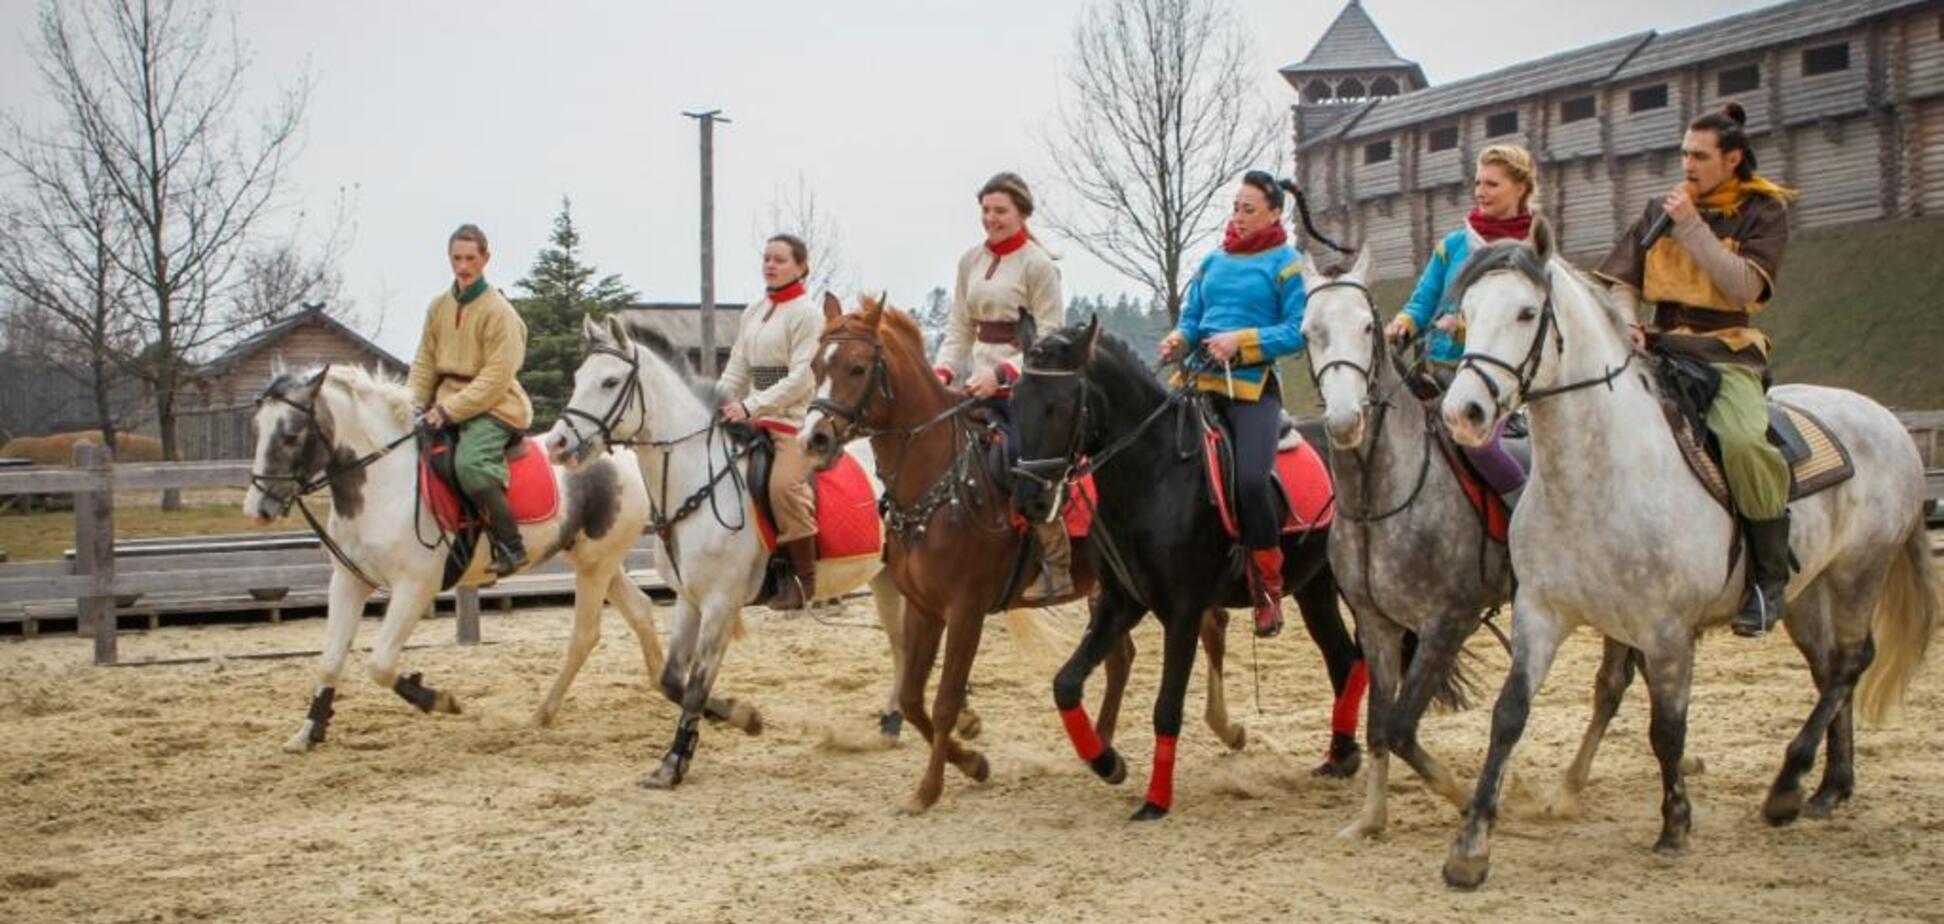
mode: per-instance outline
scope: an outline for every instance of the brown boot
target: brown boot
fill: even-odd
[[[1279,546],[1266,549],[1257,549],[1250,552],[1250,567],[1253,575],[1255,636],[1263,638],[1272,637],[1280,633],[1283,626],[1281,607],[1283,554]]]
[[[814,600],[817,556],[816,547],[816,536],[812,535],[785,543],[784,550],[791,566],[792,574],[785,576],[777,594],[768,604],[769,608],[779,610],[793,610],[804,609]]]
[[[1072,596],[1075,592],[1071,577],[1072,546],[1062,518],[1051,522],[1036,524],[1034,531],[1042,549],[1042,562],[1040,577],[1026,588],[1019,599],[1022,604],[1035,605],[1049,604]]]
[[[527,566],[528,560],[517,520],[511,512],[504,489],[493,486],[472,497],[476,507],[488,518],[487,530],[492,551],[492,559],[488,571],[498,577],[505,577]]]

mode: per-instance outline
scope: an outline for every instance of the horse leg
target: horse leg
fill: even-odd
[[[1294,593],[1308,633],[1324,656],[1334,696],[1330,743],[1323,762],[1312,771],[1315,776],[1344,779],[1354,776],[1361,762],[1355,733],[1368,683],[1367,669],[1356,642],[1346,629],[1337,604],[1337,589],[1331,572],[1324,568],[1299,588]]]
[[[1386,619],[1360,619],[1359,632],[1368,667],[1370,688],[1366,737],[1370,755],[1364,804],[1359,816],[1336,833],[1339,838],[1350,840],[1377,836],[1387,825],[1387,786],[1391,743],[1390,728],[1393,724],[1403,645],[1403,633],[1400,627]]]
[[[337,684],[340,678],[366,602],[373,589],[344,569],[334,569],[329,584],[326,633],[315,687],[307,716],[296,734],[282,746],[289,753],[302,753],[325,741]]]
[[[674,737],[659,767],[641,782],[642,786],[653,789],[672,789],[681,783],[692,760],[699,737],[699,723],[710,702],[710,693],[731,636],[731,629],[739,612],[740,606],[719,597],[712,597],[704,603],[693,659],[682,691],[681,712]]]
[[[1632,680],[1638,661],[1638,653],[1622,643],[1609,638],[1604,640],[1603,656],[1595,677],[1592,710],[1575,758],[1563,778],[1560,786],[1547,810],[1548,815],[1561,818],[1578,818],[1581,810],[1580,796],[1589,780],[1593,760]]]
[[[1692,827],[1692,809],[1686,793],[1681,760],[1684,749],[1693,660],[1693,644],[1691,638],[1683,636],[1658,651],[1644,653],[1643,671],[1646,678],[1651,707],[1650,740],[1661,771],[1663,786],[1663,829],[1654,849],[1658,852],[1672,854],[1683,850]]]
[[[399,676],[397,672],[400,655],[417,622],[432,604],[435,591],[430,584],[403,580],[394,585],[382,624],[369,656],[367,671],[374,683],[390,689],[423,713],[438,712],[457,715],[462,709],[450,693],[424,686],[419,672]]]
[[[1490,834],[1496,818],[1507,763],[1525,728],[1532,702],[1550,668],[1567,627],[1552,614],[1517,605],[1513,625],[1512,664],[1495,705],[1486,759],[1463,821],[1443,867],[1443,878],[1451,888],[1472,889],[1482,884],[1490,871]]]
[[[1387,743],[1424,781],[1428,788],[1462,811],[1466,796],[1453,773],[1422,747],[1418,737],[1419,723],[1437,692],[1451,683],[1465,640],[1477,626],[1476,619],[1467,614],[1458,617],[1444,616],[1431,620],[1418,634],[1416,649],[1410,666],[1402,672],[1401,691],[1394,701],[1385,736]],[[1374,730],[1379,724],[1373,719],[1368,726]],[[1400,637],[1398,651],[1401,659],[1402,642]]]
[[[1063,725],[1080,759],[1088,763],[1097,776],[1113,785],[1123,782],[1126,775],[1125,761],[1089,720],[1084,705],[1084,684],[1094,668],[1110,656],[1132,659],[1132,645],[1128,641],[1128,632],[1143,613],[1140,605],[1121,589],[1117,581],[1107,580],[1100,585],[1100,592],[1090,606],[1089,624],[1076,649],[1058,671],[1053,682],[1053,697]],[[1124,673],[1117,687],[1110,676],[1107,703],[1117,711],[1126,680]]]
[[[1195,658],[1202,614],[1198,611],[1178,614],[1168,621],[1164,638],[1164,664],[1161,686],[1154,709],[1155,748],[1152,774],[1144,803],[1132,816],[1132,821],[1150,821],[1165,817],[1171,809],[1177,741],[1182,721],[1183,701]]]
[[[1851,700],[1854,688],[1875,653],[1873,642],[1867,634],[1854,643],[1838,637],[1838,628],[1829,621],[1823,590],[1814,588],[1802,594],[1787,615],[1790,633],[1809,661],[1820,694],[1811,715],[1786,749],[1784,763],[1762,807],[1764,818],[1774,826],[1788,825],[1804,810],[1800,779],[1813,765],[1817,747],[1827,741],[1832,755],[1816,797],[1823,803],[1810,811],[1824,818],[1853,788]],[[1848,598],[1848,605],[1859,605],[1859,613],[1874,613],[1875,601],[1869,594],[1859,600]],[[1831,587],[1828,596],[1842,597],[1844,588]],[[1875,575],[1879,586],[1883,576],[1880,571]],[[1839,753],[1843,756],[1842,766],[1837,766]]]
[[[1103,748],[1111,748],[1118,725],[1118,716],[1137,650],[1131,635],[1123,635],[1120,644],[1111,648],[1102,663],[1105,673],[1105,685],[1099,715],[1093,724]]]
[[[881,571],[870,580],[874,606],[890,647],[892,669],[891,680],[884,709],[880,716],[879,731],[884,738],[894,742],[900,737],[904,716],[898,705],[904,669],[904,614],[905,604],[901,593],[887,571]]]
[[[962,608],[948,613],[944,624],[945,644],[944,661],[932,711],[933,730],[930,739],[931,748],[927,768],[918,790],[911,799],[908,810],[916,815],[934,805],[942,792],[944,767],[948,762],[978,783],[989,778],[989,763],[980,752],[958,746],[952,732],[964,703],[971,665],[976,655],[984,625],[983,615],[975,610]]]
[[[603,583],[598,574],[578,570],[575,579],[574,621],[564,663],[551,688],[535,712],[535,723],[543,728],[552,724],[564,699],[588,656],[600,640],[602,606],[605,596]]]
[[[1200,639],[1208,666],[1205,720],[1221,742],[1231,751],[1241,751],[1246,743],[1246,730],[1241,723],[1231,721],[1226,703],[1224,666],[1226,634],[1228,619],[1226,611],[1218,608],[1210,610],[1203,615],[1200,626]]]
[[[629,578],[625,569],[620,569],[609,580],[606,598],[616,607],[639,642],[647,675],[651,680],[660,676],[666,660],[652,614],[653,602]]]

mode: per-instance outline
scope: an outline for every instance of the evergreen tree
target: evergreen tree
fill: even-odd
[[[598,269],[580,260],[580,237],[571,218],[571,202],[563,196],[561,209],[555,220],[549,246],[538,254],[527,276],[515,284],[525,294],[513,301],[527,327],[528,345],[520,380],[533,401],[535,429],[550,427],[573,393],[573,375],[581,360],[582,317],[605,318],[608,313],[636,301],[637,295],[623,284],[617,274],[596,278]]]

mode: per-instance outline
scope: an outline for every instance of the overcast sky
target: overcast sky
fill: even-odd
[[[239,5],[242,34],[254,50],[253,86],[261,96],[307,70],[316,84],[286,217],[326,214],[341,188],[353,196],[357,234],[340,255],[349,296],[380,345],[409,358],[428,298],[449,281],[443,262],[444,236],[460,221],[478,222],[494,240],[490,279],[511,287],[543,246],[561,195],[571,196],[587,259],[653,300],[698,298],[697,135],[684,109],[720,108],[733,122],[717,134],[717,298],[740,302],[760,294],[758,221],[800,173],[839,229],[849,280],[910,306],[934,285],[948,286],[957,255],[982,238],[973,193],[997,169],[1018,169],[1047,203],[1061,194],[1036,138],[1054,116],[1072,30],[1084,4],[1065,0],[989,0],[976,4],[872,0],[833,2],[567,2],[343,0],[302,4],[253,0]],[[1624,3],[1367,0],[1365,7],[1402,56],[1419,62],[1434,84],[1643,29],[1669,30],[1769,4],[1755,0],[1634,0]],[[1253,37],[1263,102],[1285,111],[1296,97],[1274,70],[1303,57],[1343,6],[1342,0],[1237,0],[1233,8]],[[0,0],[0,109],[30,122],[44,115],[43,94],[27,57],[37,2]],[[1068,295],[1136,290],[1075,247],[1053,237]]]

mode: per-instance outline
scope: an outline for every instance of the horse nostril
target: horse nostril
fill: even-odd
[[[1464,411],[1464,417],[1467,422],[1475,426],[1482,426],[1485,421],[1485,413],[1483,407],[1476,402],[1467,402]]]

